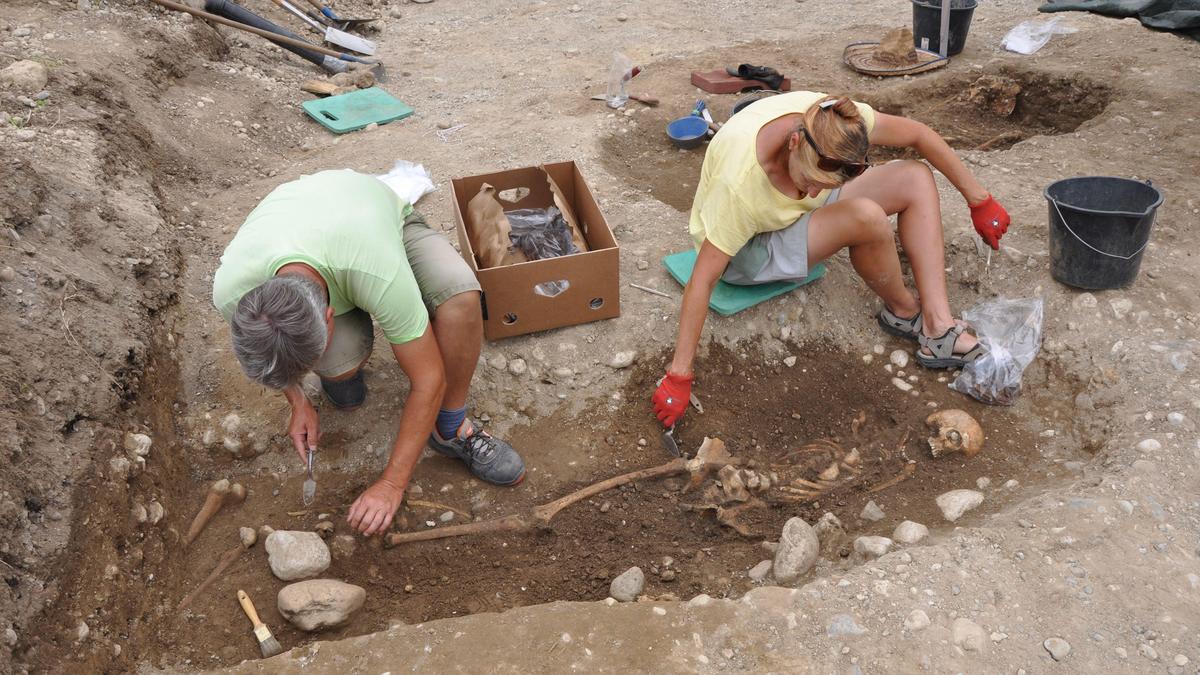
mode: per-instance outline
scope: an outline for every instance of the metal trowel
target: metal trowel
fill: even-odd
[[[662,433],[662,442],[665,449],[674,457],[680,457],[681,455],[679,448],[674,435],[675,426],[673,425]]]
[[[304,506],[311,506],[315,499],[316,483],[313,474],[313,459],[316,448],[309,445],[307,457],[307,467],[308,477],[304,482],[302,488],[302,501]]]

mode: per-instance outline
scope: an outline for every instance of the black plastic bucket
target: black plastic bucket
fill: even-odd
[[[1122,287],[1131,284],[1137,276],[1144,250],[1148,243],[1157,208],[1163,203],[1163,195],[1147,181],[1142,182],[1116,177],[1097,176],[1070,178],[1054,182],[1045,189],[1044,194],[1049,204],[1049,245],[1051,272],[1054,279],[1067,285],[1090,290],[1098,290]]]
[[[941,0],[912,0],[914,47],[940,54]],[[952,56],[960,53],[964,48],[974,9],[977,5],[977,0],[950,0],[949,36],[947,56]],[[922,43],[927,39],[927,45]]]

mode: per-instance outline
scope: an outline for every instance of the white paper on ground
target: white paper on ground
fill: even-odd
[[[1067,34],[1075,32],[1079,29],[1059,24],[1062,17],[1054,17],[1044,21],[1031,20],[1023,22],[1010,30],[1002,40],[1002,47],[1007,50],[1026,55],[1033,54],[1044,46],[1054,34]]]
[[[394,166],[388,173],[375,176],[389,186],[400,198],[413,205],[423,196],[431,192],[435,189],[430,173],[421,165],[404,160],[397,160]]]

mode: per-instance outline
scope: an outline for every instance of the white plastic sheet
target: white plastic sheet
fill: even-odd
[[[1061,16],[1042,21],[1034,20],[1025,21],[1010,30],[1002,40],[1002,47],[1007,50],[1026,55],[1033,54],[1044,46],[1054,34],[1067,34],[1077,32],[1078,29],[1060,24]]]
[[[419,199],[435,189],[431,175],[423,166],[404,160],[397,160],[394,166],[388,173],[376,176],[380,180],[389,186],[397,195],[410,204],[415,205]]]

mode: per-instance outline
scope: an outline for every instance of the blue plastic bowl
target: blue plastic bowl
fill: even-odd
[[[667,125],[667,134],[673,143],[679,148],[686,149],[697,147],[703,143],[707,136],[708,124],[701,116],[688,116],[674,120]]]

